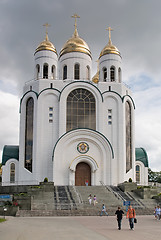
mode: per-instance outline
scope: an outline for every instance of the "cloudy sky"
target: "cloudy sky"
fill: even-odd
[[[115,30],[112,33],[112,42],[121,52],[123,64],[123,81],[130,86],[133,92],[133,96],[136,106],[135,116],[136,146],[145,148],[148,154],[150,167],[155,171],[161,171],[161,0],[68,0],[0,0],[0,162],[1,160],[3,145],[18,144],[19,138],[19,103],[24,83],[32,79],[34,71],[34,52],[39,43],[44,40],[45,34],[45,30],[43,24],[48,22],[51,26],[49,29],[49,38],[56,48],[58,53],[66,41],[72,36],[74,29],[74,21],[71,17],[75,12],[81,17],[78,21],[78,30],[79,34],[88,44],[92,53],[93,59],[93,76],[96,70],[96,61],[101,51],[108,42],[108,36],[106,28],[110,26]]]

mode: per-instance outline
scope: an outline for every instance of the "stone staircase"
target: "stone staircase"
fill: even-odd
[[[69,187],[70,186],[55,186],[54,189],[54,209],[57,210],[72,210],[72,209],[76,210],[77,208],[75,201],[75,199],[74,199],[71,191]]]
[[[83,206],[86,210],[86,208],[90,209],[93,208],[93,200],[91,205],[90,206],[88,198],[90,193],[92,196],[92,198],[95,194],[97,199],[97,203],[95,207],[95,208],[100,210],[102,206],[102,204],[105,204],[106,208],[115,208],[121,205],[122,205],[122,201],[113,194],[109,189],[104,186],[87,186],[89,187],[83,186],[77,186],[76,188],[75,186],[77,193],[78,191],[79,196],[81,196],[82,204],[83,202]]]
[[[31,210],[19,210],[15,216],[83,216],[81,215],[88,216],[95,216],[100,214],[101,209],[103,202],[107,209],[109,215],[114,215],[116,210],[118,206],[123,206],[123,209],[126,210],[126,208],[123,204],[123,200],[131,201],[136,210],[137,214],[153,214],[154,207],[156,204],[151,198],[149,204],[149,205],[144,201],[133,195],[133,193],[123,193],[122,191],[118,193],[119,190],[111,187],[112,186],[55,186],[51,184],[38,188],[32,189],[29,193],[31,196]],[[88,198],[89,194],[93,196],[96,195],[97,199],[97,203],[94,207],[93,202],[90,206]]]

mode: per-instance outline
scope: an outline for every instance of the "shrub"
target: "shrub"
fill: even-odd
[[[48,178],[46,176],[44,179],[44,182],[48,182]]]
[[[132,182],[132,178],[129,178],[129,182]]]
[[[142,186],[137,186],[137,189],[142,189],[144,187]]]

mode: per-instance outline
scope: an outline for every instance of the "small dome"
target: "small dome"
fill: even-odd
[[[97,73],[93,76],[92,81],[97,84],[99,81],[100,72],[99,69],[99,60],[97,60]]]
[[[107,54],[116,54],[120,56],[121,58],[121,55],[119,51],[116,46],[113,45],[111,39],[111,30],[113,30],[109,27],[107,30],[109,31],[109,39],[108,43],[103,49],[100,54],[99,58]]]
[[[97,84],[99,81],[99,72],[97,72],[92,79],[93,82]]]
[[[67,41],[63,47],[60,52],[60,57],[65,54],[67,53],[74,52],[79,52],[84,53],[90,56],[91,58],[91,52],[87,44],[83,39],[79,37],[77,30],[76,28],[73,35],[68,41]]]
[[[46,33],[46,37],[44,41],[40,43],[38,47],[36,48],[35,53],[35,54],[39,51],[46,50],[55,52],[57,54],[56,48],[54,46],[49,40],[48,36]]]
[[[103,55],[110,54],[116,54],[120,56],[121,58],[121,55],[119,51],[116,47],[116,46],[113,45],[108,43],[103,49],[100,54],[99,58],[103,56]]]

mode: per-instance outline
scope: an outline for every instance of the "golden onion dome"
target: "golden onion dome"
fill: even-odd
[[[99,72],[97,72],[92,79],[93,82],[97,84],[99,81]]]
[[[79,52],[84,53],[90,56],[91,58],[91,52],[87,44],[83,39],[79,37],[76,24],[75,25],[75,30],[73,35],[64,45],[60,52],[60,57],[65,54],[67,53],[74,52]]]
[[[121,55],[119,51],[116,46],[113,45],[111,39],[111,35],[110,31],[112,30],[109,26],[108,31],[109,29],[109,39],[108,43],[103,49],[100,54],[99,58],[107,54],[115,54],[120,56],[121,58]]]
[[[99,68],[99,60],[97,60],[97,72],[92,79],[93,82],[97,84],[99,81],[99,77],[100,73]]]
[[[57,53],[56,49],[53,44],[49,41],[48,35],[46,32],[46,37],[44,41],[42,41],[36,49],[35,52],[35,54],[40,51],[45,50],[51,51],[57,54]]]

